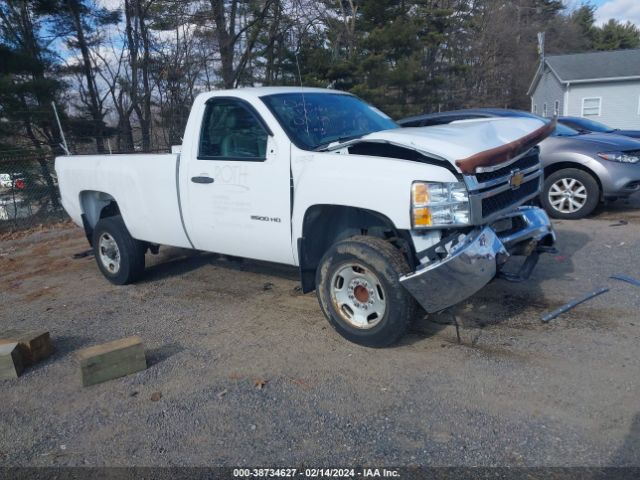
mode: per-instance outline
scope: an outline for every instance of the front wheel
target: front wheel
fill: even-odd
[[[598,205],[600,197],[600,189],[594,177],[583,170],[568,168],[553,173],[545,180],[540,200],[544,208],[551,217],[563,219],[579,219],[588,216]]]
[[[335,244],[323,257],[316,273],[317,294],[321,308],[332,326],[345,338],[355,343],[370,347],[384,347],[393,344],[405,334],[418,309],[415,301],[399,282],[401,276],[411,271],[406,259],[400,251],[387,241],[374,237],[356,236]]]
[[[97,264],[104,276],[113,284],[120,285],[131,283],[142,277],[145,267],[145,248],[141,242],[131,237],[120,215],[100,219],[94,228],[93,237],[93,249]]]

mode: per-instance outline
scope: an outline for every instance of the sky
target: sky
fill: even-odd
[[[565,0],[565,3],[570,7],[578,6],[583,3],[589,3],[595,6],[596,10],[595,14],[597,24],[605,23],[612,18],[622,22],[630,21],[640,27],[640,0],[590,0],[586,1],[578,0]]]

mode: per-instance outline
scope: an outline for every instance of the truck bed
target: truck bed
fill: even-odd
[[[76,224],[82,225],[81,215],[84,210],[90,216],[91,208],[82,208],[82,202],[93,202],[95,197],[92,192],[108,192],[117,202],[128,230],[134,238],[155,243],[188,248],[190,244],[184,230],[181,217],[177,180],[179,154],[119,154],[117,155],[78,155],[58,157],[55,165],[61,192],[63,205]]]

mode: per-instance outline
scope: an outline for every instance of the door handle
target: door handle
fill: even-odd
[[[191,178],[192,183],[208,184],[213,183],[214,179],[210,177],[206,176],[196,176]]]

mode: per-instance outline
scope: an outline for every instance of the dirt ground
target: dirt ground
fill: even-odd
[[[0,381],[0,466],[111,465],[344,466],[348,465],[547,466],[640,465],[640,288],[608,278],[616,272],[640,278],[640,198],[627,205],[611,204],[587,220],[556,222],[560,253],[543,257],[529,282],[518,284],[496,281],[450,312],[423,319],[398,347],[381,350],[367,349],[346,342],[331,329],[321,313],[314,294],[300,295],[295,268],[163,248],[159,256],[149,256],[147,277],[136,285],[113,287],[100,274],[92,257],[74,259],[72,255],[88,248],[80,229],[68,225],[0,239],[0,329],[23,328],[49,329],[56,353],[15,380]],[[131,335],[143,338],[150,366],[146,371],[83,389],[75,350]],[[611,291],[544,325],[540,317],[574,297],[601,286],[610,287]],[[459,319],[462,344],[457,344],[452,315]],[[150,400],[154,392],[162,392],[159,401]]]

